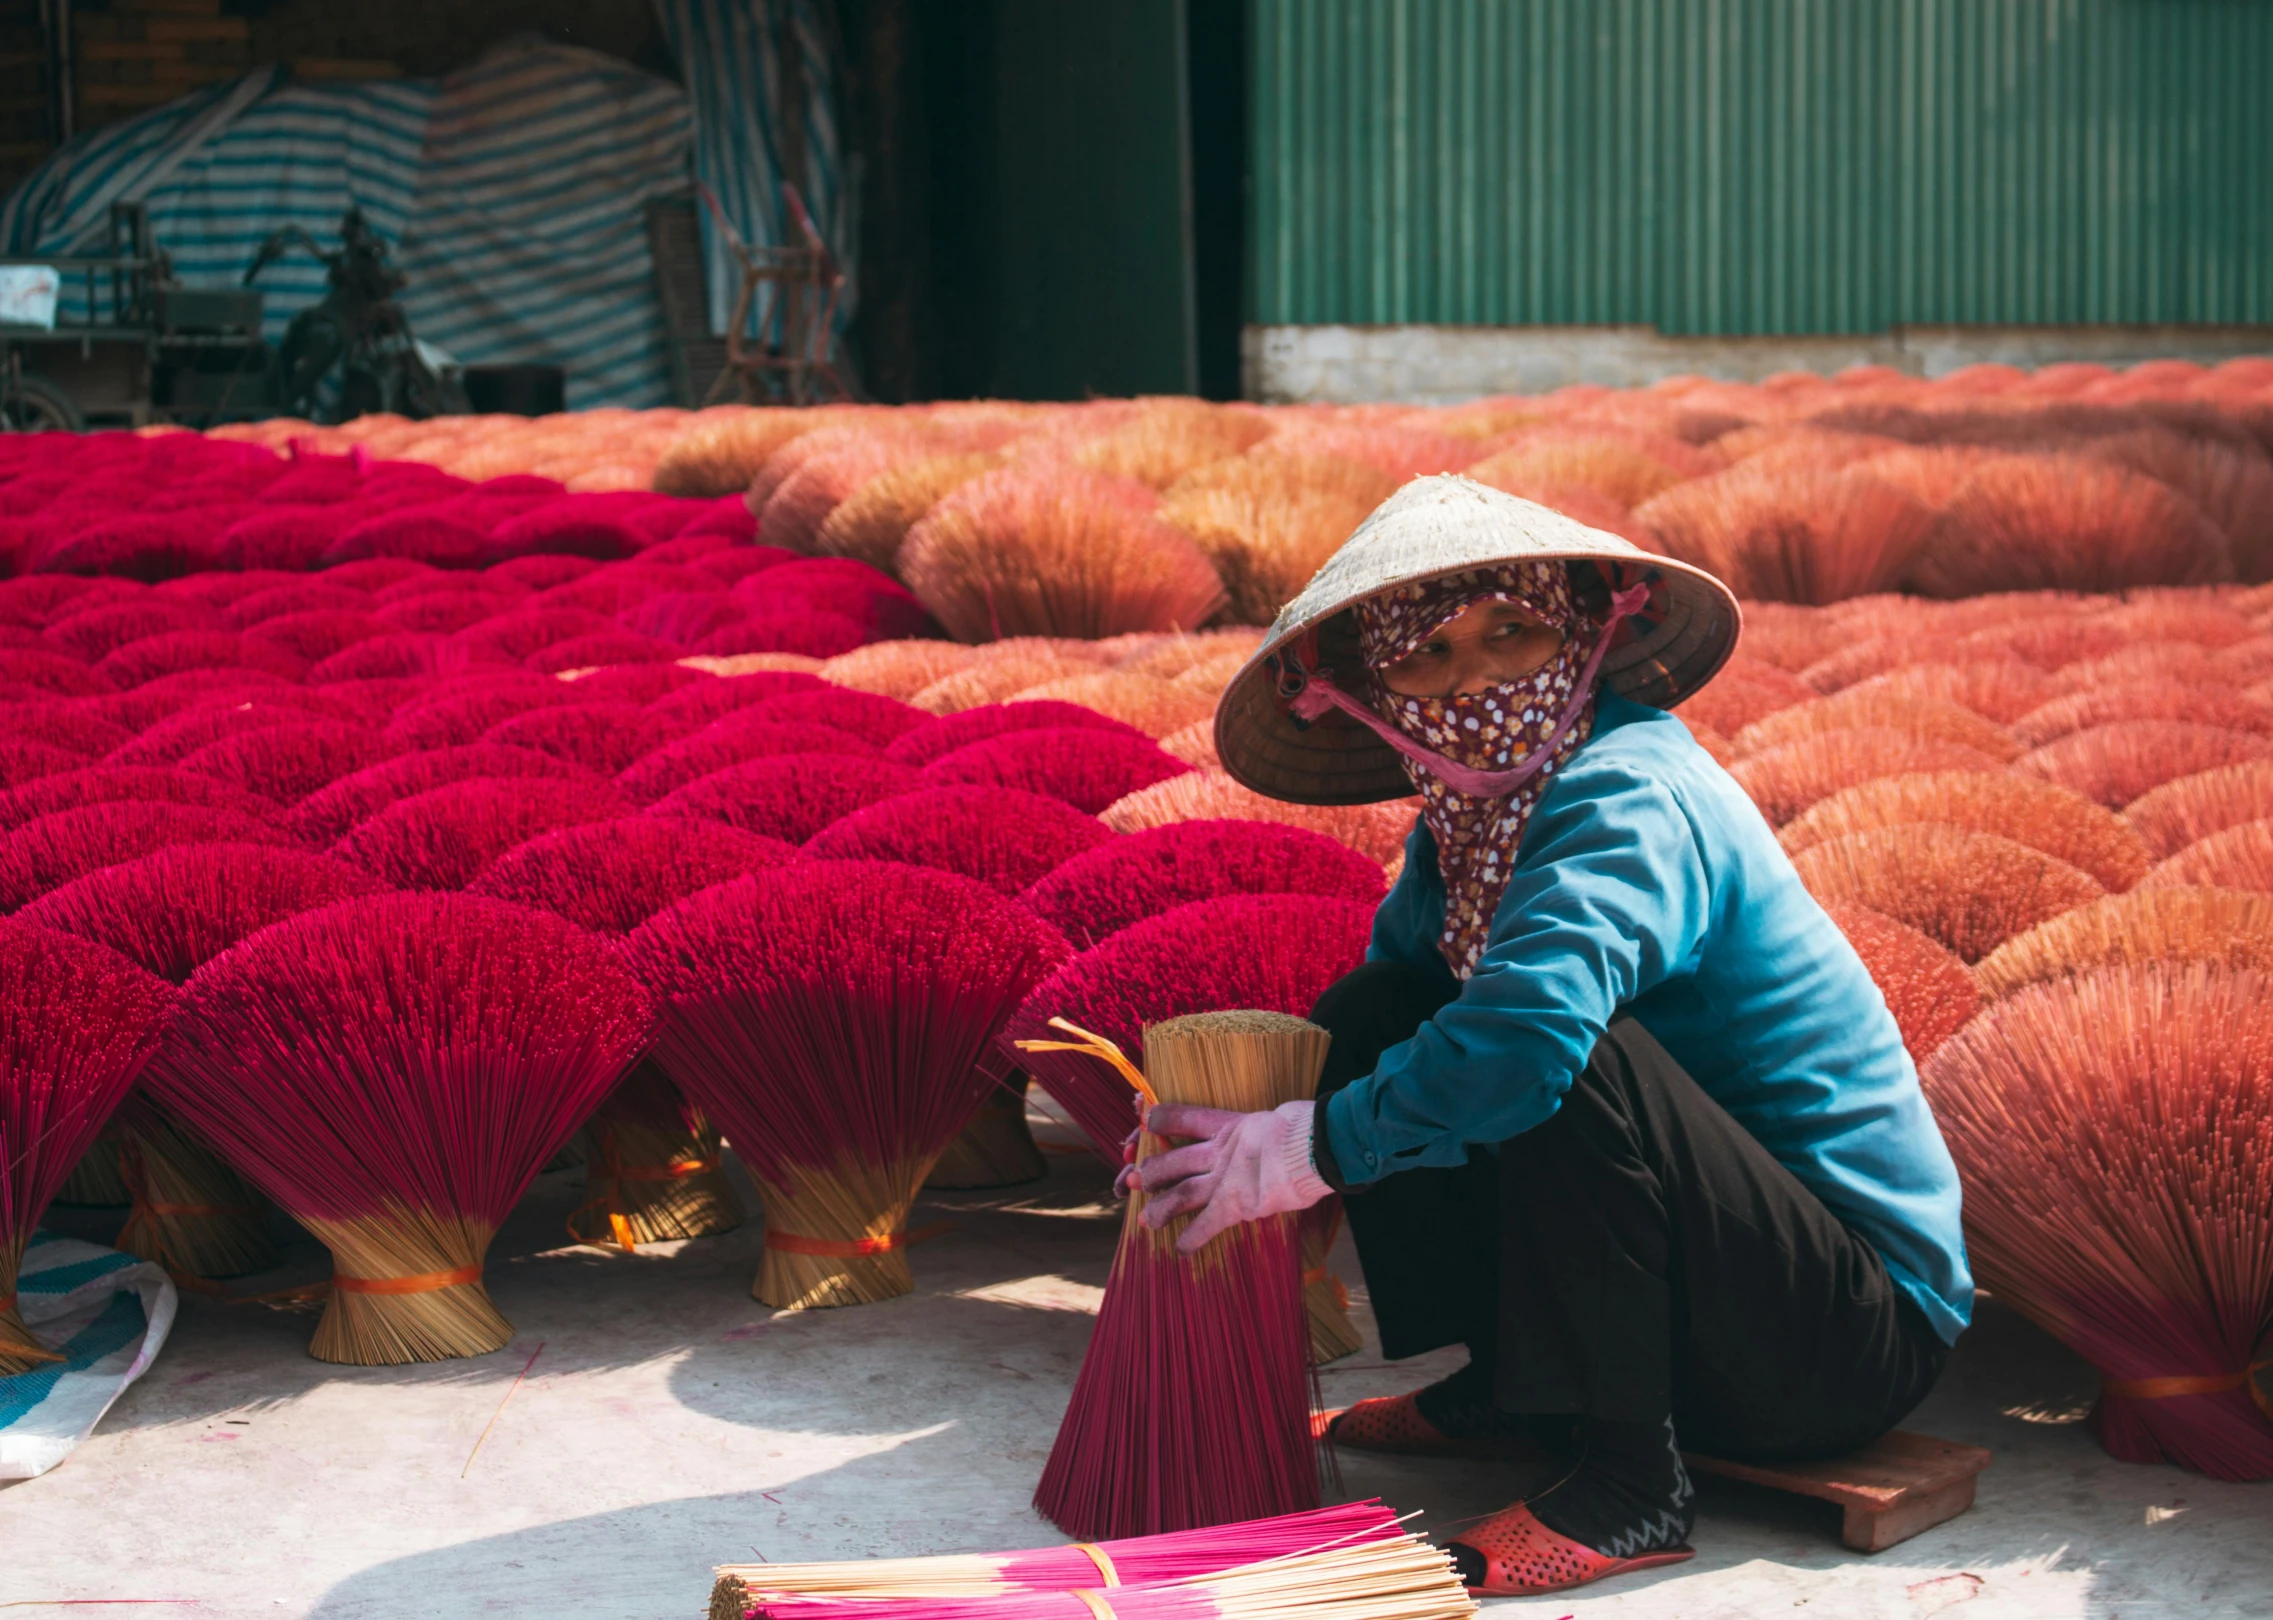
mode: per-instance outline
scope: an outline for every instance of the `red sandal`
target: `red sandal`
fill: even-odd
[[[1444,1434],[1420,1412],[1414,1393],[1395,1397],[1364,1399],[1347,1408],[1313,1413],[1313,1438],[1354,1449],[1414,1456],[1486,1459],[1516,1459],[1536,1449],[1526,1438],[1458,1438]]]
[[[1522,1503],[1487,1518],[1451,1539],[1453,1544],[1473,1549],[1485,1562],[1483,1582],[1467,1588],[1476,1597],[1522,1596],[1562,1591],[1621,1574],[1683,1562],[1695,1557],[1694,1549],[1684,1545],[1662,1551],[1621,1558],[1600,1553],[1549,1529]]]

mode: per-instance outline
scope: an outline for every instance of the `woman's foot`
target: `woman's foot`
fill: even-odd
[[[1556,1592],[1625,1573],[1686,1561],[1695,1555],[1686,1544],[1625,1557],[1605,1554],[1547,1528],[1525,1504],[1518,1504],[1467,1529],[1448,1548],[1471,1595],[1482,1597],[1517,1596]]]
[[[1694,1555],[1685,1542],[1695,1520],[1695,1494],[1680,1457],[1671,1422],[1616,1423],[1590,1418],[1579,1426],[1581,1453],[1577,1466],[1553,1488],[1462,1533],[1449,1547],[1470,1589],[1484,1596],[1560,1590],[1622,1573],[1683,1561]]]
[[[1489,1403],[1489,1377],[1471,1366],[1419,1391],[1395,1397],[1363,1400],[1348,1408],[1320,1413],[1314,1417],[1314,1434],[1340,1447],[1407,1455],[1517,1460],[1543,1459],[1551,1454],[1537,1431],[1538,1420],[1500,1411]]]
[[[1363,1400],[1348,1408],[1316,1413],[1312,1422],[1316,1436],[1340,1447],[1405,1455],[1474,1458],[1497,1458],[1505,1455],[1507,1443],[1489,1438],[1452,1436],[1436,1428],[1420,1410],[1414,1393]]]

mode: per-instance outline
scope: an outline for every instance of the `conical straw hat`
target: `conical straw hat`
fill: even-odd
[[[1581,603],[1598,613],[1612,591],[1643,582],[1651,588],[1648,608],[1623,622],[1601,668],[1608,688],[1643,704],[1670,709],[1707,682],[1733,650],[1742,621],[1735,597],[1717,578],[1691,565],[1651,553],[1534,503],[1449,473],[1413,479],[1375,510],[1279,614],[1264,641],[1228,685],[1215,714],[1215,744],[1223,766],[1244,786],[1282,801],[1324,805],[1369,803],[1408,795],[1413,790],[1394,749],[1338,710],[1302,723],[1286,707],[1301,685],[1295,665],[1333,669],[1347,690],[1362,668],[1353,611],[1354,604],[1393,586],[1469,569],[1513,562],[1559,560],[1592,565],[1572,570]]]

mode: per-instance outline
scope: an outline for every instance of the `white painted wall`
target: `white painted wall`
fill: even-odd
[[[1779,337],[1676,337],[1647,326],[1470,327],[1433,325],[1329,326],[1248,326],[1243,333],[1243,384],[1246,397],[1267,402],[1299,401],[1450,403],[1491,394],[1544,392],[1577,382],[1636,388],[1678,373],[1752,382],[1787,369],[1829,373],[1855,365],[1880,364],[1931,377],[1983,360],[2033,368],[2065,360],[2122,366],[2164,357],[2212,362],[2247,354],[2273,354],[2273,327],[2113,326],[2057,327],[1901,327],[1882,334]]]

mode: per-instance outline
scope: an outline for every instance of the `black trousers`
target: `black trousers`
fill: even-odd
[[[1734,1459],[1771,1461],[1840,1455],[1889,1430],[1929,1392],[1950,1354],[1921,1311],[1892,1283],[1876,1250],[1837,1218],[1696,1084],[1636,1022],[1615,1022],[1552,1119],[1453,1168],[1405,1171],[1349,1193],[1345,1206],[1387,1355],[1394,1359],[1465,1343],[1475,1366],[1492,1368],[1492,1405],[1506,1412],[1641,1421],[1673,1418],[1683,1447]],[[1451,973],[1375,962],[1331,985],[1310,1016],[1333,1034],[1321,1097],[1370,1073],[1384,1050],[1408,1037],[1459,991]]]

